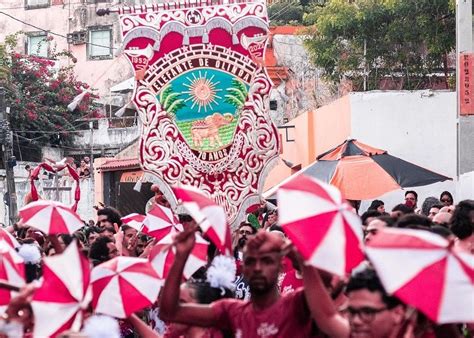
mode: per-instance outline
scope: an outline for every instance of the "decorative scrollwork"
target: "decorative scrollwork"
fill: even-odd
[[[178,127],[173,117],[159,103],[154,92],[146,81],[138,81],[134,94],[134,102],[137,107],[142,124],[142,134],[140,142],[140,160],[144,171],[155,174],[157,182],[172,204],[177,204],[171,192],[170,185],[185,184],[196,186],[205,192],[226,210],[230,223],[234,225],[240,221],[247,207],[259,201],[259,193],[262,189],[265,176],[278,156],[278,135],[268,113],[268,97],[271,87],[271,82],[265,70],[240,53],[239,57],[254,65],[256,70],[252,70],[252,79],[245,104],[241,107],[231,144],[226,147],[226,156],[211,161],[200,158],[192,148]],[[210,6],[198,9],[203,19],[202,24],[216,17],[224,17],[233,24],[243,17],[253,17],[260,22],[267,20],[266,8],[263,2],[255,2],[229,5]],[[137,26],[150,26],[159,29],[167,22],[177,21],[188,25],[184,9],[121,16],[121,21],[124,34]],[[159,74],[160,66],[156,63],[148,68],[145,79],[152,74]],[[221,46],[229,49],[227,55],[239,54],[230,46]],[[252,20],[246,20],[244,25],[252,26]],[[183,53],[192,49],[183,47]],[[213,47],[209,47],[209,51],[214,51]]]

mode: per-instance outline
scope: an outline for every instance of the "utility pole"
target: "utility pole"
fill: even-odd
[[[17,216],[17,201],[14,177],[14,171],[13,169],[16,164],[16,160],[13,155],[12,136],[9,124],[9,119],[6,112],[6,107],[5,88],[0,87],[0,140],[2,145],[3,161],[6,173],[7,189],[7,198],[8,204],[10,225],[12,225],[16,222]]]
[[[94,144],[94,136],[93,121],[91,121],[89,122],[89,126],[91,133],[91,143],[90,141],[91,149],[91,154],[90,158],[89,169],[90,173],[91,181],[94,182],[94,170],[93,166],[94,156],[94,152],[93,148]]]

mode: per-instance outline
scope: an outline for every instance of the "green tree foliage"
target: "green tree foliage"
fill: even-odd
[[[324,70],[326,78],[335,81],[345,77],[353,80],[359,89],[365,74],[367,78],[367,89],[377,89],[381,80],[388,77],[397,82],[405,89],[416,89],[426,85],[430,74],[442,72],[448,78],[452,71],[448,69],[447,56],[455,48],[455,15],[451,0],[330,0],[323,6],[314,6],[312,11],[303,18],[309,26],[305,43],[314,64]]]
[[[232,82],[232,87],[228,88],[227,90],[228,94],[225,95],[225,102],[230,104],[234,106],[238,110],[240,110],[243,105],[244,105],[247,98],[248,92],[246,87],[244,83],[241,81],[237,79],[233,79]]]
[[[6,87],[6,99],[7,105],[10,109],[10,124],[13,132],[14,150],[21,148],[29,151],[23,151],[24,155],[32,154],[43,145],[62,144],[70,144],[74,132],[79,126],[78,119],[100,117],[99,110],[92,102],[95,96],[91,94],[86,94],[81,102],[73,112],[68,111],[67,106],[77,94],[90,87],[86,84],[77,80],[73,73],[72,67],[55,68],[55,63],[59,56],[73,57],[66,52],[56,53],[52,50],[50,59],[16,53],[16,48],[19,33],[8,37],[0,44],[0,77],[2,81],[2,85]]]
[[[175,92],[174,91],[171,85],[167,85],[161,90],[159,97],[159,101],[163,109],[169,113],[171,117],[175,117],[177,111],[185,106],[184,100],[180,98],[180,94]]]

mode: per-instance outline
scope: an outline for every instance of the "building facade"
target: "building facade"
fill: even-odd
[[[51,58],[53,54],[65,51],[71,53],[73,57],[60,57],[56,59],[58,66],[74,66],[74,71],[78,79],[97,89],[97,94],[104,98],[115,95],[109,91],[111,87],[131,77],[132,75],[131,69],[124,57],[116,56],[121,40],[117,13],[101,17],[95,15],[98,8],[111,6],[111,4],[100,0],[3,0],[0,5],[0,41],[4,40],[6,36],[20,32],[17,48],[18,52],[47,58]]]

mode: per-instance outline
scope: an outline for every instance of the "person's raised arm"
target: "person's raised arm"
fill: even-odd
[[[348,321],[340,315],[335,306],[333,301],[330,296],[325,287],[319,273],[316,268],[305,265],[301,262],[303,277],[304,289],[306,300],[312,316],[319,328],[330,337],[344,338],[350,336],[350,329]]]
[[[183,304],[179,302],[180,296],[180,288],[184,267],[189,255],[193,248],[195,243],[195,232],[197,227],[186,229],[176,235],[173,245],[176,249],[175,258],[165,282],[160,298],[160,317],[166,321],[177,322],[204,327],[211,326],[218,319],[209,305],[187,304]]]
[[[137,315],[133,314],[126,320],[133,326],[140,337],[145,338],[160,338],[163,337],[156,332],[149,326],[140,319]]]

